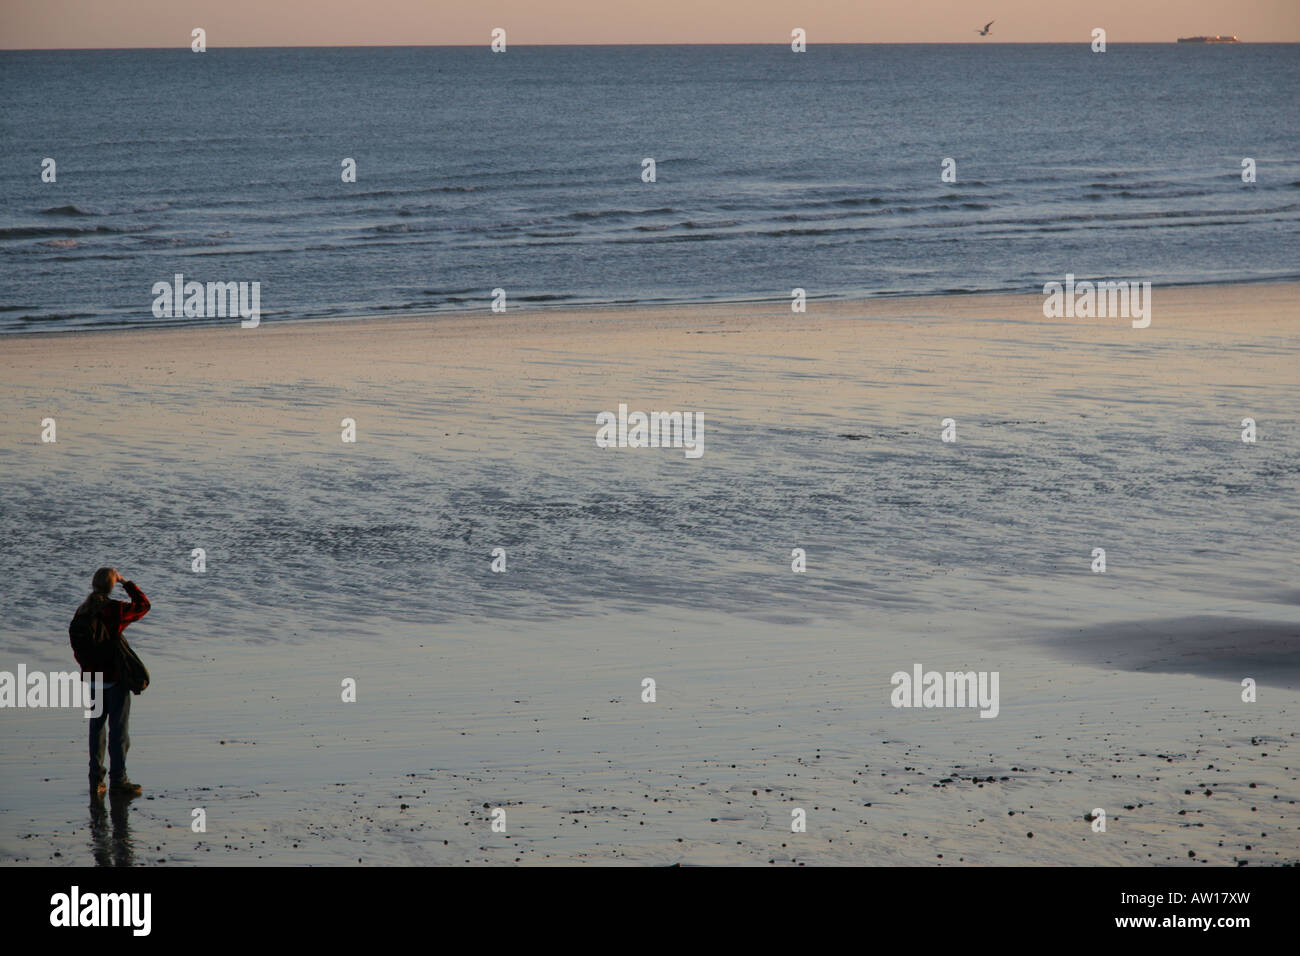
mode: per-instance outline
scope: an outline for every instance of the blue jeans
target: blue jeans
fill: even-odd
[[[126,755],[129,749],[128,725],[131,693],[124,683],[119,681],[111,687],[102,690],[103,706],[100,716],[89,718],[89,733],[90,779],[92,784],[104,781],[105,772],[104,761],[106,737],[111,765],[111,783],[116,784],[126,780]]]

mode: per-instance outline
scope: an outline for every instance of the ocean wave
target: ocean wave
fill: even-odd
[[[87,318],[102,318],[96,313],[68,312],[37,313],[14,317],[13,321],[29,323],[52,321],[62,321]],[[27,309],[32,307],[16,307],[22,309]]]
[[[42,210],[40,214],[54,216],[85,217],[97,217],[119,215],[130,215],[148,212],[156,212],[165,210],[170,208],[170,203],[159,201],[132,206],[112,207],[104,207],[92,205],[71,204],[53,207]]]
[[[671,207],[663,207],[651,209],[638,210],[620,209],[585,211],[574,212],[558,218],[565,219],[571,219],[583,221],[634,216],[671,214],[678,211]]]
[[[398,234],[417,233],[431,231],[433,227],[425,223],[395,223],[391,224],[384,224],[367,227],[364,232],[383,234]]]
[[[421,290],[421,294],[435,296],[463,296],[475,293],[482,293],[480,288],[466,288],[426,289]]]
[[[71,238],[95,234],[135,234],[158,228],[156,224],[133,226],[117,226],[99,225],[82,227],[64,226],[23,226],[7,228],[0,228],[0,240],[11,239],[44,238]]]
[[[142,236],[140,242],[147,246],[163,248],[208,247],[227,245],[221,238],[213,238],[186,236]]]
[[[412,198],[428,195],[455,193],[472,193],[487,189],[486,185],[470,184],[444,184],[433,186],[420,186],[404,189],[381,189],[377,190],[336,192],[308,195],[302,198],[307,201],[337,201],[341,199],[366,199],[396,197]]]

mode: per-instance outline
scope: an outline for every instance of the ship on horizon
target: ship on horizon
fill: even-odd
[[[1236,35],[1222,36],[1224,35],[1216,35],[1212,36],[1201,36],[1178,38],[1177,43],[1237,43],[1241,42]]]

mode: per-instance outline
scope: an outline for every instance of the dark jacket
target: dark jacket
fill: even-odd
[[[106,629],[111,640],[105,642],[105,655],[96,670],[102,670],[104,682],[119,681],[122,677],[119,671],[117,654],[107,653],[122,636],[124,630],[131,623],[143,617],[150,609],[150,603],[144,593],[132,582],[125,581],[121,584],[130,597],[130,602],[107,598],[100,601],[94,612]]]

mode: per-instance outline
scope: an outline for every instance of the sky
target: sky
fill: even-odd
[[[1093,27],[1105,28],[1108,42],[1169,42],[1182,35],[1237,34],[1244,42],[1300,42],[1300,0],[467,0],[0,0],[0,49],[40,49],[190,47],[192,28],[203,27],[209,48],[259,46],[488,45],[493,27],[506,28],[508,44],[669,43],[789,43],[792,28],[805,29],[810,47],[818,43],[969,42],[1090,42]],[[996,20],[989,39],[978,38],[975,30],[988,20]]]

